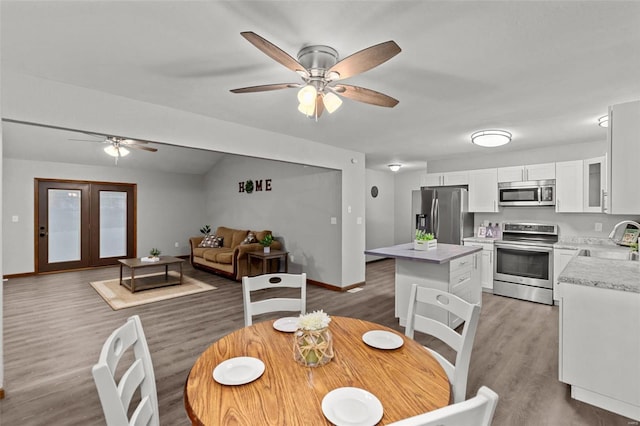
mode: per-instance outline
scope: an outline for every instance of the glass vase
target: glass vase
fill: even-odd
[[[299,363],[305,366],[312,367],[316,367],[321,366],[329,362],[334,357],[333,348],[333,341],[331,333],[327,327],[319,330],[306,330],[298,329],[294,334],[293,350],[294,354],[294,359]]]

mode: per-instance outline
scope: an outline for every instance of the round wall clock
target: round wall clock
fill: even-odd
[[[372,186],[371,189],[371,195],[374,199],[375,198],[378,196],[379,191],[377,186]]]

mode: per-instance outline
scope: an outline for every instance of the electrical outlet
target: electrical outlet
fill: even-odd
[[[602,223],[596,222],[594,228],[595,231],[597,232],[601,232],[602,230]]]
[[[174,245],[174,247],[178,248],[179,246],[179,242],[175,242]]]
[[[290,262],[293,263],[295,262],[295,258],[293,254],[290,254]]]

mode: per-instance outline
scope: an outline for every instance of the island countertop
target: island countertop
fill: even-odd
[[[436,248],[429,250],[415,250],[412,242],[393,246],[367,250],[365,250],[365,254],[399,259],[412,260],[424,262],[440,264],[449,262],[452,260],[482,251],[482,247],[466,246],[438,243]]]

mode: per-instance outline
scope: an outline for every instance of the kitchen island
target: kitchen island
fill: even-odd
[[[395,258],[395,315],[399,320],[400,326],[405,326],[408,308],[411,285],[415,283],[420,286],[433,288],[452,293],[471,303],[481,304],[481,296],[480,269],[482,248],[438,243],[436,248],[429,250],[415,250],[412,242],[389,247],[367,250],[365,254],[391,258]],[[436,319],[454,328],[463,323],[460,319],[438,308],[433,308],[432,312],[417,311],[420,313]]]
[[[640,420],[640,332],[640,262],[593,257],[574,256],[558,277],[558,292],[560,305],[559,328],[559,380],[570,385],[572,398],[591,404],[636,420]]]

